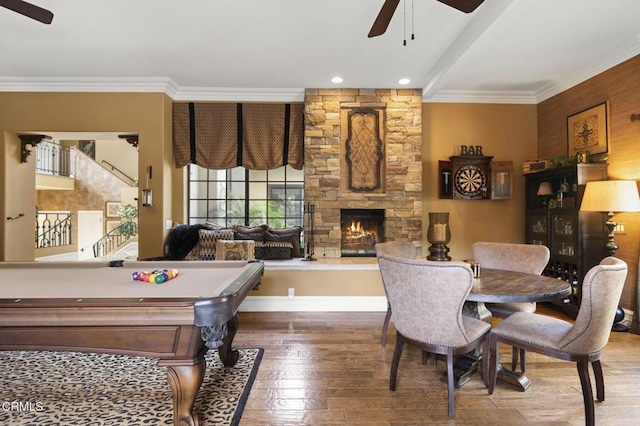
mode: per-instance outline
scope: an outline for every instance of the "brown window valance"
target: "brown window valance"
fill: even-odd
[[[267,170],[277,168],[288,164],[299,171],[303,166],[304,116],[304,107],[303,103],[289,104],[251,103],[173,103],[173,126],[174,152],[176,167],[180,168],[192,163],[210,169],[222,170],[240,166],[255,170]]]

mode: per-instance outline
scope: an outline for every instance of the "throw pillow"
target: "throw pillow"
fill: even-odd
[[[234,240],[234,233],[232,229],[225,229],[215,230],[201,229],[199,231],[198,258],[201,260],[215,260],[216,248],[216,244],[217,240]]]
[[[212,230],[234,230],[235,226],[231,225],[232,226],[228,226],[221,224],[217,223],[212,220],[209,220],[205,221],[204,226]]]
[[[293,245],[292,257],[301,257],[300,244],[300,235],[302,231],[302,226],[292,226],[294,227],[280,228],[273,228],[269,229],[269,232],[280,236],[283,235],[289,235],[290,239],[284,241],[291,241]]]
[[[232,239],[239,240],[247,240],[260,241],[264,241],[265,237],[264,239],[265,234],[263,233],[245,233],[235,232],[234,234],[234,238]]]
[[[282,241],[287,242],[291,242],[292,238],[296,237],[293,233],[283,234],[277,234],[270,231],[268,231],[264,233],[264,241],[271,241],[278,242]]]

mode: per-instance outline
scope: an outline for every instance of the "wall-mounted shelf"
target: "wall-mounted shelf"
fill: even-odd
[[[439,186],[438,195],[440,199],[460,199],[469,200],[484,199],[503,200],[512,198],[513,188],[513,161],[492,161],[493,156],[468,155],[464,156],[453,156],[447,161],[438,161]]]

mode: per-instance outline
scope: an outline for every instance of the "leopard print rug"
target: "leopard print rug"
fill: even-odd
[[[166,367],[157,367],[155,359],[121,355],[50,352],[0,351],[0,425],[93,425],[172,425],[172,394],[166,378]],[[202,425],[237,425],[254,380],[263,353],[263,349],[241,349],[239,360],[233,368],[223,368],[216,351],[210,351],[206,356],[207,366],[203,383],[195,403]]]

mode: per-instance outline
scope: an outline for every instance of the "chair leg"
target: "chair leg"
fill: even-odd
[[[586,362],[577,362],[577,367],[580,379],[583,395],[584,404],[585,412],[585,426],[595,426],[595,420],[594,403],[592,389],[588,369],[588,364],[590,363]]]
[[[453,363],[453,353],[451,349],[447,353],[447,376],[448,398],[448,418],[454,418],[455,414],[454,391],[454,386]]]
[[[490,370],[489,365],[491,357],[490,353],[489,342],[489,336],[487,335],[484,340],[483,345],[483,352],[482,367],[482,371],[484,384],[488,389],[489,379],[489,372]]]
[[[592,361],[592,366],[594,373],[595,380],[596,386],[596,390],[597,400],[601,402],[605,400],[605,392],[603,376],[600,360]]]
[[[498,352],[498,339],[494,336],[490,335],[489,340],[489,361],[490,365],[489,368],[488,391],[489,394],[493,394],[497,379]]]
[[[381,344],[384,347],[386,344],[388,326],[390,321],[391,315],[392,314],[391,309],[390,303],[388,301],[387,306],[387,310],[383,325],[382,331]]]
[[[396,340],[396,344],[392,361],[390,376],[390,390],[395,392],[396,388],[397,372],[399,365],[400,359],[402,354],[404,343],[401,339],[399,333]]]
[[[525,351],[524,349],[520,349],[516,347],[512,347],[512,363],[511,370],[515,372],[517,368],[518,362],[518,360],[520,360],[520,364],[521,372],[524,373],[525,371]]]

